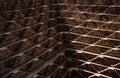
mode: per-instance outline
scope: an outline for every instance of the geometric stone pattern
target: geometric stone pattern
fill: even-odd
[[[60,0],[1,0],[0,3],[0,77],[3,78],[120,78],[120,1],[118,0]]]

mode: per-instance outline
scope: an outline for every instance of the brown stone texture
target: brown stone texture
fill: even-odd
[[[120,0],[0,0],[0,78],[120,78]]]

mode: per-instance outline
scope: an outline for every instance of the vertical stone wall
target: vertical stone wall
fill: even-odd
[[[58,14],[55,6],[51,5],[57,3],[53,0],[0,0],[0,77],[7,78],[25,78],[25,75],[29,74],[30,72],[40,68],[48,59],[57,53],[61,50],[63,46],[62,41],[62,33],[59,32],[61,31],[59,28],[57,18],[56,18]]]

